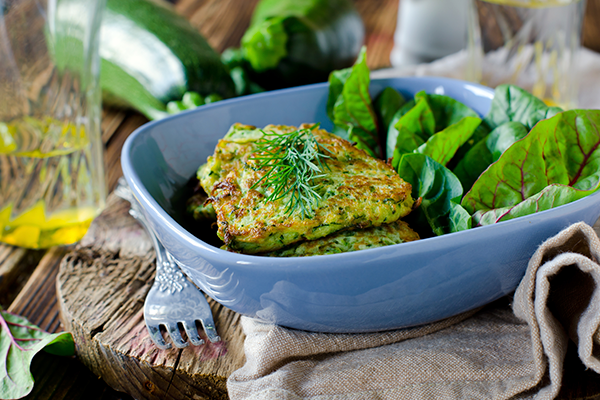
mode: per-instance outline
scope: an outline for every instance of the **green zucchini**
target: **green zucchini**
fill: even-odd
[[[359,53],[364,40],[365,33],[364,24],[354,5],[352,0],[261,0],[255,8],[250,26],[242,38],[241,49],[246,60],[251,66],[249,71],[252,80],[267,90],[326,81],[331,71],[352,66]]]
[[[225,65],[221,62],[220,57],[211,47],[200,33],[184,18],[165,6],[149,0],[107,0],[101,24],[100,48],[101,66],[100,79],[104,103],[108,105],[127,106],[136,109],[150,119],[159,119],[167,116],[166,104],[170,101],[181,100],[185,92],[193,91],[205,96],[215,93],[224,98],[235,97],[235,86]]]

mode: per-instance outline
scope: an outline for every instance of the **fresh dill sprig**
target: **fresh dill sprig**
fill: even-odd
[[[315,125],[311,128],[301,129],[285,133],[267,132],[263,131],[263,136],[258,145],[255,157],[249,158],[258,162],[258,168],[268,170],[251,188],[255,189],[261,182],[273,190],[265,200],[276,201],[290,195],[285,212],[289,215],[299,208],[303,218],[314,216],[314,210],[321,198],[317,191],[320,185],[314,182],[323,175],[323,168],[328,166],[322,160],[330,157],[325,154],[326,147],[318,143],[312,131],[319,126]]]

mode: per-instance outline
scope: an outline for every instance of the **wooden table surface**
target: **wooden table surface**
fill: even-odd
[[[69,248],[54,248],[47,250],[28,250],[0,244],[0,305],[5,309],[22,315],[49,332],[62,331],[56,299],[55,281],[61,259],[69,252]],[[100,379],[95,376],[75,358],[53,356],[42,352],[33,361],[32,372],[36,382],[33,392],[26,398],[35,399],[131,399],[128,395],[114,391]],[[219,52],[229,47],[239,45],[239,41],[248,25],[251,13],[257,0],[175,0],[173,5],[176,11],[187,18],[208,40],[211,45]],[[392,48],[399,0],[354,0],[365,23],[367,34],[366,41],[369,51],[369,64],[372,69],[389,67],[389,55]],[[105,109],[103,113],[102,138],[106,148],[105,156],[107,183],[111,191],[121,175],[120,152],[123,144],[129,133],[148,121],[144,117],[133,111]],[[575,349],[569,349],[565,368],[565,384],[560,398],[567,399],[600,398],[600,377],[592,372],[586,371],[577,358]],[[584,45],[600,52],[600,0],[588,0],[584,31]]]

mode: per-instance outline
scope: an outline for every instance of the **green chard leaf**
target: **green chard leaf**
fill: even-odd
[[[600,110],[571,110],[559,114],[549,119],[539,121],[527,136],[512,145],[492,164],[483,172],[463,199],[461,204],[472,214],[479,211],[480,215],[491,210],[496,210],[487,217],[478,217],[478,224],[507,219],[522,215],[526,212],[546,210],[561,204],[568,199],[576,199],[596,191],[600,186]],[[566,186],[572,189],[562,188]],[[501,216],[507,214],[506,218]]]
[[[370,73],[366,63],[366,48],[363,47],[356,62],[348,73],[347,69],[334,72],[329,77],[330,88],[327,108],[328,114],[336,126],[345,130],[348,134],[348,139],[356,143],[356,147],[364,150],[373,157],[382,157],[382,152],[379,140],[377,118],[369,95]]]
[[[397,112],[406,102],[402,94],[392,87],[386,87],[376,98],[374,102],[374,108],[379,121],[379,125],[382,131],[387,132],[391,122]]]
[[[347,69],[336,70],[332,72],[329,76],[329,90],[327,104],[326,106],[327,114],[332,121],[335,121],[334,108],[336,103],[340,97],[342,97],[344,86],[350,76],[352,72],[352,68],[345,68]]]
[[[551,184],[538,193],[519,203],[513,207],[508,207],[482,211],[478,211],[473,214],[473,221],[476,226],[486,225],[508,220],[522,216],[533,214],[539,211],[547,210],[562,205],[569,203],[584,197],[588,194],[584,191],[578,190],[570,186],[555,184]]]
[[[388,137],[388,141],[395,141],[393,148],[393,154],[392,165],[396,169],[401,159],[404,154],[413,152],[427,141],[435,132],[435,120],[431,109],[427,101],[421,98],[417,100],[414,106],[401,117],[399,119],[394,126],[394,131],[388,133],[397,137]]]
[[[473,110],[461,103],[447,96],[427,93],[421,91],[416,94],[414,107],[408,110],[402,109],[398,111],[393,121],[394,126],[388,130],[388,135],[386,145],[386,154],[392,155],[392,166],[397,167],[403,154],[414,152],[422,153],[430,156],[435,160],[443,165],[447,165],[457,152],[470,140],[480,127],[481,120]],[[396,118],[401,113],[400,117]]]
[[[471,137],[481,122],[481,118],[467,116],[430,137],[426,142],[416,149],[415,151],[429,156],[437,162],[445,166],[454,156],[459,148]]]
[[[493,99],[488,113],[483,122],[492,130],[505,123],[511,121],[516,121],[522,123],[529,131],[538,121],[552,117],[563,110],[558,107],[549,107],[545,103],[522,88],[512,85],[499,85],[495,90]]]
[[[478,118],[479,116],[475,111],[462,103],[446,95],[428,94],[424,91],[422,91],[415,94],[415,100],[424,99],[428,104],[433,113],[435,124],[435,132],[438,132],[453,124],[457,123],[465,117],[471,117]]]
[[[423,220],[430,226],[433,233],[437,235],[465,230],[471,228],[471,215],[459,204],[463,191],[462,187],[458,179],[452,172],[426,155],[417,153],[404,154],[401,159],[397,170],[400,176],[412,185],[414,198],[421,197],[422,201],[420,206],[408,216],[417,223],[410,226],[422,226]]]
[[[435,132],[438,132],[454,124],[466,117],[480,118],[474,110],[462,103],[446,95],[428,94],[422,91],[415,94],[415,99],[422,98],[426,99],[432,110],[436,124]],[[455,160],[462,158],[467,151],[476,143],[483,138],[489,133],[489,129],[483,124],[479,124],[476,129],[467,141],[457,150]]]
[[[482,121],[477,117],[470,116],[461,117],[458,121],[454,122],[457,117],[450,116],[451,113],[445,113],[438,107],[438,117],[453,123],[436,132],[436,124],[435,116],[427,96],[423,91],[415,96],[416,102],[414,106],[398,119],[394,126],[394,130],[388,133],[388,148],[395,138],[392,162],[392,166],[396,168],[404,154],[416,152],[428,155],[441,164],[446,165],[452,158],[458,150],[474,133]],[[463,112],[454,114],[458,116],[468,114]],[[443,98],[437,95],[436,99]]]
[[[527,128],[519,122],[514,121],[507,122],[499,126],[477,143],[462,157],[453,171],[461,182],[463,188],[470,188],[484,170],[491,164],[497,160],[503,152],[515,142],[526,136],[528,132]]]
[[[413,98],[411,100],[404,104],[394,115],[388,126],[387,130],[386,145],[386,158],[392,158],[396,145],[399,132],[396,126],[401,118],[413,108],[416,104]]]
[[[34,356],[42,349],[52,354],[69,356],[74,354],[75,348],[72,335],[67,332],[51,334],[44,331],[32,324],[23,317],[4,311],[0,309],[0,398],[7,399],[15,399],[24,397],[32,390],[34,381],[30,371],[30,365]]]

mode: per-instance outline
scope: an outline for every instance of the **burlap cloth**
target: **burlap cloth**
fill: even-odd
[[[600,288],[600,241],[592,228],[584,223],[576,223],[540,245],[530,261],[526,273],[513,297],[495,303],[485,308],[422,327],[370,334],[331,334],[304,332],[263,323],[246,317],[241,318],[246,338],[245,346],[246,364],[229,377],[228,389],[231,399],[312,399],[317,400],[388,399],[553,399],[558,394],[563,374],[563,363],[569,338],[577,344],[579,357],[587,368],[600,372]]]

